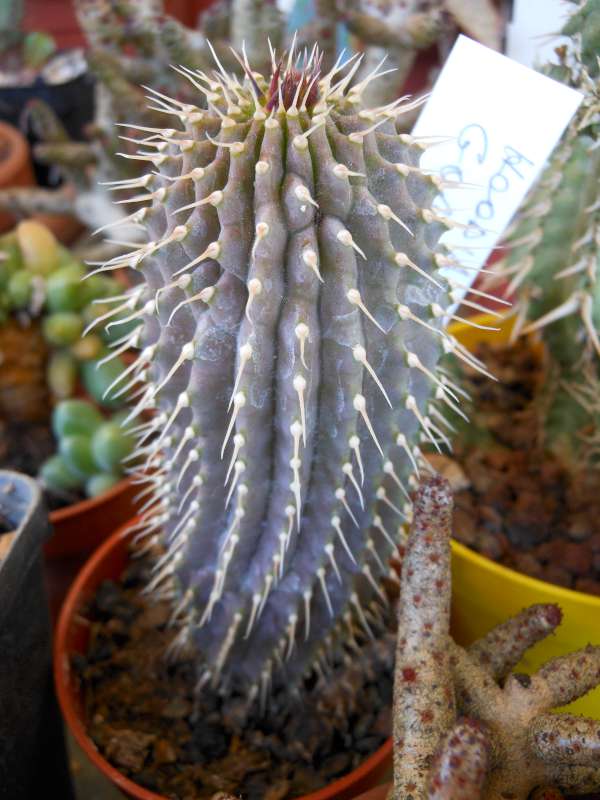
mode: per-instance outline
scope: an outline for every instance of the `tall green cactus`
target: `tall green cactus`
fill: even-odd
[[[100,268],[135,267],[147,282],[136,313],[143,321],[143,349],[137,362],[138,402],[129,417],[156,407],[154,422],[140,424],[140,453],[153,470],[138,536],[165,548],[148,591],[173,598],[181,631],[177,642],[195,646],[201,666],[199,680],[227,693],[242,690],[249,699],[266,694],[272,680],[294,686],[319,656],[352,639],[358,628],[371,636],[386,599],[380,580],[399,541],[401,523],[410,516],[409,487],[421,464],[420,435],[437,443],[445,440],[443,407],[457,405],[454,387],[436,367],[442,350],[476,363],[442,328],[449,288],[438,270],[449,258],[435,246],[449,223],[430,208],[439,183],[417,166],[424,146],[396,130],[405,102],[367,111],[361,107],[362,84],[351,86],[355,58],[320,78],[317,46],[301,60],[292,53],[276,65],[268,82],[246,67],[244,84],[222,69],[211,78],[200,72],[186,73],[207,101],[208,111],[157,95],[154,104],[182,123],[180,131],[145,128],[140,155],[152,169],[140,183],[152,204],[135,216],[147,226],[150,242]]]
[[[599,355],[600,297],[597,280],[600,238],[600,96],[597,55],[600,50],[600,3],[595,0],[586,0],[579,3],[563,32],[572,38],[567,46],[559,50],[561,63],[546,72],[583,92],[584,99],[562,142],[518,217],[506,242],[510,249],[500,273],[510,278],[508,293],[517,290],[516,317],[513,340],[522,333],[541,330],[549,355],[549,376],[539,401],[544,410],[543,443],[571,461],[586,464],[598,454],[600,411]]]

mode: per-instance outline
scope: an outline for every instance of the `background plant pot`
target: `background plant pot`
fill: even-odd
[[[112,488],[98,497],[87,499],[51,513],[50,518],[54,531],[53,536],[44,544],[45,568],[45,576],[48,593],[51,616],[54,622],[58,619],[61,606],[74,579],[90,554],[116,529],[134,516],[136,509],[134,498],[140,488],[128,479],[123,479]]]
[[[102,581],[108,579],[117,580],[128,563],[128,526],[123,526],[101,545],[83,567],[70,590],[62,609],[55,636],[54,666],[57,695],[68,728],[90,761],[127,796],[139,800],[165,800],[165,798],[137,785],[108,763],[98,751],[86,731],[84,711],[77,681],[70,664],[71,654],[86,652],[89,629],[84,613],[85,606],[90,601]],[[350,800],[375,785],[388,774],[391,767],[392,744],[390,739],[358,768],[315,793],[306,796],[301,800]]]
[[[136,508],[134,498],[140,487],[132,483],[130,479],[123,479],[110,489],[99,496],[81,501],[51,513],[50,518],[54,532],[43,548],[47,559],[67,558],[77,556],[88,556],[115,530],[135,515]]]
[[[12,126],[0,121],[0,189],[18,186],[34,186],[34,179],[28,144],[20,132]],[[0,233],[8,230],[14,223],[14,217],[0,210]]]
[[[531,672],[549,659],[592,644],[600,644],[600,597],[578,592],[535,579],[498,564],[453,540],[452,547],[453,589],[452,608],[452,632],[459,644],[467,644],[486,633],[495,625],[534,603],[557,603],[563,611],[563,621],[554,635],[545,639],[530,650],[516,670]],[[501,323],[490,315],[474,319],[483,324],[502,327],[498,332],[480,330],[464,324],[452,326],[451,331],[464,345],[472,349],[478,344],[484,342],[501,346],[507,343],[512,329],[512,320]],[[600,719],[600,687],[567,707],[570,711]]]
[[[378,786],[370,790],[359,796],[356,800],[386,800],[387,797],[393,786],[393,783],[386,783]]]
[[[0,471],[0,515],[15,531],[0,536],[0,542],[4,542],[0,559],[0,790],[3,800],[27,800],[43,796],[51,785],[56,796],[69,800],[73,797],[68,770],[61,722],[52,686],[51,663],[51,635],[47,601],[44,589],[42,567],[42,543],[50,532],[46,511],[42,504],[40,491],[34,480],[14,472]],[[11,537],[8,547],[5,537]]]
[[[29,146],[24,136],[13,126],[0,121],[0,190],[15,187],[34,187],[36,183],[31,160]],[[74,218],[66,215],[52,214],[40,214],[33,217],[53,231],[56,236],[62,243],[67,244],[73,241],[82,230],[81,224]],[[14,226],[16,218],[0,209],[0,233],[7,231]]]
[[[33,83],[22,86],[4,86],[0,88],[0,119],[20,130],[24,112],[30,100],[41,100],[53,110],[72,138],[82,141],[85,137],[85,128],[94,118],[94,83],[88,71],[62,83],[49,84],[39,75]]]

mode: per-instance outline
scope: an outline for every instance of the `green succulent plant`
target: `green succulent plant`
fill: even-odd
[[[57,443],[57,453],[45,462],[40,471],[40,477],[45,487],[57,493],[80,490],[90,497],[102,494],[124,477],[124,464],[134,448],[134,438],[128,430],[122,427],[123,413],[119,411],[107,420],[91,401],[78,399],[62,400],[53,410],[52,427]]]
[[[600,296],[597,279],[600,238],[600,88],[598,82],[598,54],[600,46],[600,4],[594,0],[578,2],[562,33],[570,37],[568,44],[558,50],[560,63],[547,68],[546,73],[583,92],[583,102],[539,181],[530,194],[505,242],[509,249],[499,274],[509,281],[507,295],[516,291],[514,340],[521,334],[540,331],[548,356],[548,378],[537,401],[543,414],[540,443],[566,460],[573,469],[588,468],[600,455],[600,387],[598,370],[600,363]]]
[[[124,315],[114,320],[115,325],[107,331],[98,326],[104,313],[110,313],[117,300],[128,296],[119,282],[110,277],[98,276],[89,281],[83,281],[87,268],[57,242],[53,233],[34,220],[20,223],[14,231],[0,237],[0,335],[3,323],[20,324],[24,330],[30,325],[39,324],[50,353],[47,366],[47,380],[52,395],[59,399],[73,395],[80,381],[93,399],[108,406],[122,405],[123,401],[106,398],[107,387],[125,370],[120,353],[114,356],[107,346],[132,333],[136,322],[119,324]]]

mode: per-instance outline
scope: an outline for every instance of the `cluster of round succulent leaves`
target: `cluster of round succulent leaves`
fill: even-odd
[[[153,408],[153,420],[140,423],[137,454],[151,474],[136,540],[146,548],[163,547],[148,592],[174,600],[173,622],[181,626],[174,648],[192,646],[198,655],[199,686],[210,685],[224,694],[241,691],[250,701],[265,699],[273,683],[294,688],[313,667],[323,667],[357,637],[374,637],[388,612],[381,582],[411,511],[409,493],[424,465],[419,443],[424,439],[438,447],[447,441],[445,411],[458,408],[460,391],[437,365],[442,353],[454,352],[477,369],[481,366],[445,331],[442,324],[451,288],[439,272],[452,258],[437,242],[450,223],[430,208],[440,182],[418,169],[424,144],[397,132],[398,118],[412,104],[404,99],[372,111],[361,108],[361,93],[375,74],[358,85],[352,82],[359,59],[353,58],[322,76],[316,45],[312,52],[275,59],[269,79],[252,72],[245,57],[239,57],[246,76],[243,82],[218,65],[211,74],[177,68],[198,89],[198,107],[154,93],[150,101],[177,128],[141,128],[138,158],[149,163],[146,177],[118,185],[143,189],[138,200],[151,202],[129,218],[147,229],[148,243],[101,266],[100,271],[133,266],[146,281],[132,291],[142,326],[141,351],[127,378],[135,400],[130,419]]]

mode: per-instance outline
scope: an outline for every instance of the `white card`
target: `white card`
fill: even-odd
[[[470,185],[466,188],[446,188],[433,205],[444,215],[465,227],[454,228],[443,235],[442,241],[456,249],[456,258],[469,268],[444,267],[444,274],[461,284],[470,285],[481,268],[554,148],[582,99],[582,94],[461,35],[455,44],[413,131],[416,137],[432,137],[430,141],[443,140],[423,152],[421,167],[440,175],[444,179]]]

